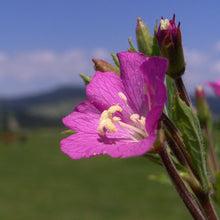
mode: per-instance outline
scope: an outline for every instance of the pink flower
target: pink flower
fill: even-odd
[[[207,82],[206,84],[212,88],[216,95],[220,97],[220,79],[216,80],[218,81],[212,82]]]
[[[77,133],[61,141],[61,150],[74,159],[79,159],[84,157],[88,158],[93,156],[107,154],[113,157],[120,157],[124,158],[134,156],[142,155],[148,151],[153,144],[156,138],[156,133],[159,120],[165,103],[167,99],[166,92],[166,88],[164,84],[164,79],[166,71],[169,62],[164,58],[156,57],[149,58],[143,54],[130,52],[122,52],[117,55],[119,59],[121,76],[116,75],[115,73],[109,72],[104,73],[97,71],[92,80],[87,86],[86,92],[88,100],[78,105],[71,114],[67,116],[63,119],[63,123],[68,127]]]

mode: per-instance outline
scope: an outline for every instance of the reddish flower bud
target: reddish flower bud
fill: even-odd
[[[210,112],[209,107],[206,101],[205,92],[202,86],[198,86],[196,89],[195,94],[197,109],[198,113],[198,117],[201,123],[202,124],[204,125],[208,120],[210,116]]]
[[[158,29],[157,36],[158,43],[161,51],[162,56],[167,58],[169,60],[169,64],[167,72],[167,74],[171,77],[175,79],[179,78],[184,73],[185,69],[185,64],[183,51],[181,35],[180,26],[180,22],[176,28],[175,19],[175,14],[172,19],[172,20],[165,19],[165,20],[162,18]]]
[[[96,59],[92,59],[92,61],[93,61],[95,65],[94,64],[94,68],[96,71],[105,72],[113,72],[117,74],[118,75],[120,75],[120,71],[118,67],[111,64],[103,60]]]

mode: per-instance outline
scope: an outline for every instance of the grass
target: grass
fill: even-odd
[[[89,159],[73,160],[59,150],[59,142],[63,137],[58,129],[40,129],[33,131],[26,131],[27,138],[26,142],[16,141],[6,145],[0,142],[0,219],[7,220],[36,220],[43,219],[64,220],[77,219],[84,220],[91,219],[98,220],[107,219],[125,220],[138,220],[146,219],[153,220],[176,219],[183,220],[191,218],[176,192],[170,184],[163,184],[149,180],[148,176],[153,173],[161,173],[163,169],[142,158],[114,159],[107,156],[100,157],[96,157]]]

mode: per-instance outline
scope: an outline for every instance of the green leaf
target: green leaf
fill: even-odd
[[[120,68],[120,64],[118,59],[116,55],[112,53],[111,54],[111,55],[116,66]]]
[[[93,77],[89,76],[79,73],[80,76],[83,80],[86,85],[88,85],[92,79],[92,78]]]
[[[130,52],[137,52],[137,51],[133,45],[131,41],[131,38],[133,37],[129,37],[128,40],[130,47],[128,50]]]
[[[175,123],[178,128],[182,134],[182,137],[186,146],[186,149],[190,155],[193,163],[194,168],[195,168],[199,175],[202,186],[206,193],[210,189],[207,175],[206,163],[205,156],[205,152],[203,142],[202,134],[199,121],[197,117],[191,108],[186,105],[185,102],[180,99],[178,95],[177,94],[174,98],[174,110],[173,114]]]
[[[161,56],[160,50],[156,34],[157,34],[158,27],[157,26],[157,21],[155,24],[154,30],[153,43],[152,48],[152,52],[151,56]]]

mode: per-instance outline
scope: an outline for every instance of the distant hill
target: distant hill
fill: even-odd
[[[18,122],[21,127],[30,127],[51,126],[60,125],[62,124],[61,119],[72,111],[76,105],[86,99],[86,94],[84,88],[67,87],[63,87],[54,90],[36,95],[24,97],[20,98],[0,99],[0,121],[7,121],[11,114],[16,118]],[[8,127],[5,124],[4,127]]]
[[[0,123],[5,124],[11,115],[16,119],[21,127],[26,127],[53,126],[62,126],[61,118],[73,111],[74,107],[79,103],[86,99],[86,95],[85,88],[65,87],[53,90],[36,95],[20,98],[0,99]],[[220,99],[217,97],[212,96],[206,97],[211,109],[214,117],[220,117]],[[192,97],[192,102],[195,103],[195,101]],[[2,126],[7,128],[7,125]]]
[[[80,87],[79,88],[73,87],[62,87],[48,92],[42,93],[35,95],[25,97],[17,98],[0,99],[0,106],[2,106],[7,109],[19,110],[23,110],[32,107],[41,105],[46,104],[56,103],[62,101],[72,99],[82,98],[85,99],[86,97],[85,89]]]

